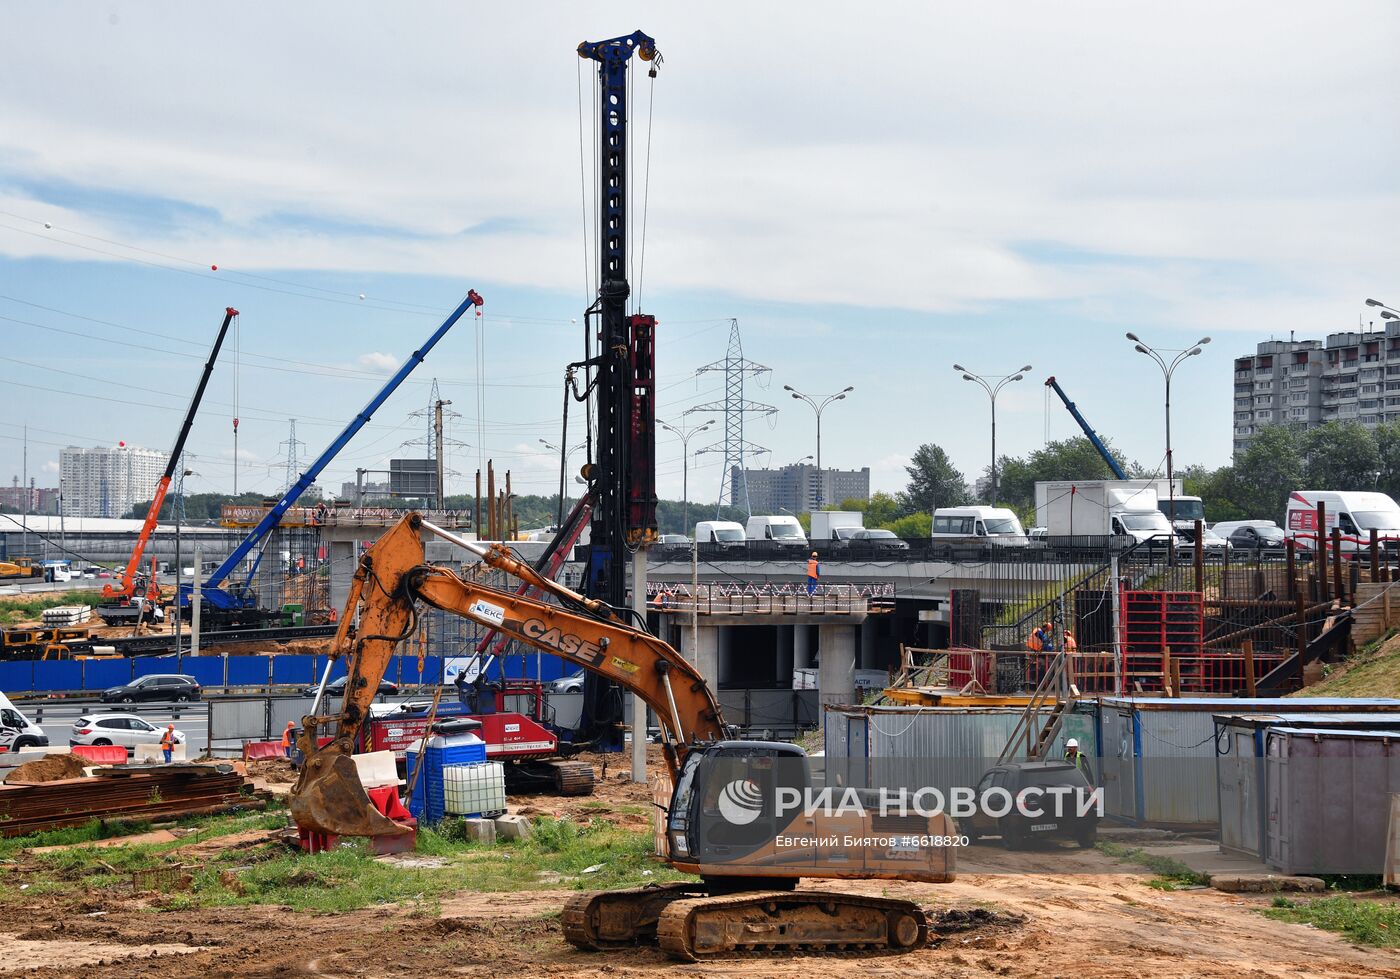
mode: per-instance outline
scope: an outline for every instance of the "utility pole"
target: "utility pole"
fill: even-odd
[[[1001,390],[1006,384],[1022,380],[1026,372],[1033,368],[1028,364],[1012,374],[999,376],[984,377],[974,373],[960,365],[954,364],[953,369],[961,373],[964,380],[978,383],[989,395],[991,406],[991,483],[990,502],[992,506],[996,506],[998,493],[998,477],[996,447],[996,399]]]
[[[792,398],[806,403],[814,410],[816,417],[816,462],[818,482],[818,491],[816,495],[816,508],[820,509],[824,504],[825,500],[826,483],[821,460],[821,419],[823,411],[835,401],[844,400],[847,394],[855,390],[853,386],[848,386],[838,393],[818,399],[800,392],[788,385],[784,385],[783,389],[791,394]]]
[[[444,484],[445,472],[443,456],[444,446],[443,410],[444,406],[453,404],[450,400],[437,399],[434,405],[434,426],[437,502],[438,509],[445,509],[445,491]]]

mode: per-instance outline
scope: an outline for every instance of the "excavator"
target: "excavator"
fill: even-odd
[[[956,829],[947,815],[896,815],[815,807],[783,807],[774,800],[814,791],[806,753],[795,744],[730,739],[716,697],[698,670],[669,645],[648,632],[632,611],[581,595],[537,572],[501,544],[480,545],[436,526],[411,512],[370,547],[360,560],[331,655],[349,657],[346,691],[338,714],[318,717],[319,691],[297,742],[307,759],[289,800],[295,823],[309,832],[352,837],[395,835],[412,831],[374,809],[350,755],[396,645],[414,634],[418,603],[451,612],[587,669],[639,696],[657,716],[672,791],[658,827],[660,854],[673,869],[699,877],[698,882],[579,894],[569,900],[561,915],[566,939],[581,950],[603,950],[654,940],[671,957],[687,961],[798,950],[914,951],[928,942],[928,922],[917,902],[827,890],[795,890],[800,878],[901,880],[940,883],[954,879],[953,847],[940,842],[911,844],[910,840],[951,842]],[[465,580],[452,570],[425,562],[424,533],[446,540],[548,597],[538,598]],[[333,725],[334,738],[318,748],[320,731]]]

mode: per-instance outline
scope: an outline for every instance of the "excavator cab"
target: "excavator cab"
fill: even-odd
[[[673,860],[718,865],[768,849],[796,816],[779,804],[804,795],[811,784],[810,764],[804,749],[792,743],[755,741],[724,741],[695,747],[688,755],[679,776],[668,815],[667,836]]]

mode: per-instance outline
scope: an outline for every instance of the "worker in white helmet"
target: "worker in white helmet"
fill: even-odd
[[[1070,737],[1065,744],[1064,759],[1079,769],[1091,786],[1094,781],[1092,771],[1087,756],[1082,753],[1077,739]]]

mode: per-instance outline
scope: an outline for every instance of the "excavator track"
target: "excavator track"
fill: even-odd
[[[704,894],[703,885],[682,883],[612,891],[577,894],[568,901],[562,913],[561,920],[566,941],[582,950],[595,951],[632,946],[642,941],[655,940],[658,917],[667,906],[675,901]]]
[[[926,946],[928,939],[928,920],[919,905],[908,901],[826,892],[753,892],[726,896],[674,899],[661,910],[657,925],[657,939],[662,949],[673,958],[686,961],[798,951],[821,952],[909,952]]]
[[[592,795],[595,785],[595,775],[593,766],[586,762],[566,760],[552,760],[546,764],[553,771],[555,792],[562,796],[575,796]]]

